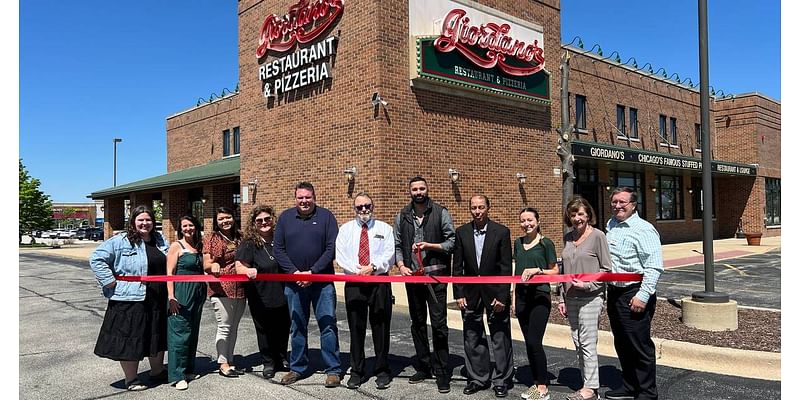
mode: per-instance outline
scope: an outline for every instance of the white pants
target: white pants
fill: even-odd
[[[233,361],[234,350],[237,337],[238,326],[246,307],[246,298],[235,299],[224,297],[211,297],[210,300],[212,302],[217,323],[217,329],[215,342],[218,356],[217,362],[220,364],[225,364]]]
[[[601,295],[594,297],[567,297],[565,300],[569,322],[580,368],[583,376],[584,386],[595,390],[599,388],[599,369],[597,349],[599,319],[604,307],[604,299]]]

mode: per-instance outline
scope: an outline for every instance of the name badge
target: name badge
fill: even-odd
[[[379,234],[376,234],[374,237],[378,239],[382,239],[380,240],[384,239],[384,236]]]

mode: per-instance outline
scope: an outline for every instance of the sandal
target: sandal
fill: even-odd
[[[128,391],[140,391],[145,390],[148,388],[146,385],[142,384],[140,380],[137,378],[130,382],[126,382],[125,384]]]

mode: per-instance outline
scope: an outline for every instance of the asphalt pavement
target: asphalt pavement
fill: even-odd
[[[464,361],[461,330],[450,329],[450,365],[453,369],[452,392],[440,395],[433,380],[414,385],[407,384],[407,379],[414,372],[411,366],[414,350],[410,335],[410,323],[406,307],[397,305],[393,313],[390,363],[395,377],[388,390],[376,390],[373,376],[356,391],[342,387],[331,389],[323,388],[324,374],[319,372],[290,386],[284,386],[262,379],[253,324],[247,312],[239,327],[235,364],[248,370],[246,375],[233,380],[216,375],[214,340],[216,326],[210,302],[204,307],[197,358],[200,379],[191,382],[187,391],[181,392],[166,384],[156,385],[143,392],[126,392],[123,387],[122,373],[118,363],[95,356],[93,350],[107,301],[103,298],[86,261],[50,256],[40,252],[19,252],[19,397],[26,399],[56,398],[73,399],[93,399],[121,396],[127,398],[167,398],[217,399],[224,398],[306,399],[325,399],[347,397],[351,399],[401,399],[464,398],[462,391],[467,382],[462,373]],[[781,382],[702,372],[659,365],[657,380],[661,399],[729,399],[736,398],[779,399],[781,394]],[[579,388],[580,378],[574,351],[546,346],[554,400]],[[514,348],[516,372],[508,398],[517,398],[532,382],[523,342],[515,339]],[[600,356],[602,392],[620,385],[620,370],[615,357]],[[339,303],[337,309],[342,369],[347,372],[349,361],[349,334],[343,304]],[[320,369],[318,330],[312,317],[309,327],[312,367]],[[371,336],[367,331],[367,370],[371,372],[372,358]],[[489,389],[468,397],[474,400],[495,398]],[[146,382],[149,368],[146,361],[140,364],[140,377]],[[402,286],[394,285],[395,291],[402,290]]]

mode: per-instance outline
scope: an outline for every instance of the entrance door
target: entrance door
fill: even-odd
[[[574,185],[574,194],[581,196],[589,202],[594,209],[596,220],[596,224],[592,225],[596,228],[604,226],[604,223],[602,217],[602,210],[603,204],[601,204],[600,188],[597,177],[597,168],[581,167],[575,167],[576,179]]]

